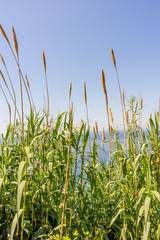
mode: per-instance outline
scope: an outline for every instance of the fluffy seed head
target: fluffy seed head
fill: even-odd
[[[18,59],[18,44],[15,31],[13,25],[12,28],[12,33],[13,43],[15,51],[17,57]]]
[[[85,102],[87,105],[87,98],[86,87],[86,83],[84,81],[84,96]]]
[[[70,82],[69,93],[69,101],[71,98],[72,86],[72,82]]]
[[[110,107],[109,109],[110,117],[112,123],[113,125],[114,121],[112,111]]]
[[[98,126],[97,121],[95,121],[95,126],[96,132],[98,135]]]
[[[44,51],[42,53],[43,61],[44,69],[46,75],[46,60]]]
[[[0,24],[0,31],[1,33],[8,43],[10,46],[10,43],[6,34],[2,26]]]
[[[116,68],[116,62],[113,49],[111,46],[111,54],[113,63],[115,68]]]
[[[102,140],[104,143],[105,139],[105,135],[104,126],[103,129]]]
[[[28,78],[26,74],[25,75],[26,81],[28,88],[30,88]]]

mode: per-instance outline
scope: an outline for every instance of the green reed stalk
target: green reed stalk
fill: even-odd
[[[103,69],[102,70],[101,74],[102,80],[102,85],[105,96],[106,108],[107,112],[108,124],[108,129],[109,145],[109,183],[111,180],[111,129],[110,122],[109,111],[108,102],[108,98],[106,86],[105,81],[105,77]]]
[[[87,121],[89,132],[89,143],[90,155],[91,153],[91,149],[90,136],[90,129],[89,120],[88,111],[87,98],[86,86],[86,82],[84,82],[84,96],[86,108]]]
[[[65,209],[67,194],[68,185],[69,171],[70,156],[71,146],[71,141],[72,125],[72,115],[73,107],[73,103],[71,103],[70,118],[70,127],[69,138],[68,153],[67,163],[66,170],[66,175],[65,182],[64,193],[63,208],[62,213],[61,228],[60,239],[62,239],[63,235],[63,225],[64,219]]]
[[[120,84],[118,72],[116,64],[116,62],[113,49],[111,47],[111,51],[112,59],[116,72],[118,82],[120,97],[121,102],[122,114],[123,123],[124,131],[124,136],[125,150],[125,154],[127,149],[126,143],[126,139],[125,128],[124,113],[124,110],[122,97]]]
[[[46,60],[44,50],[42,53],[43,61],[43,63],[45,75],[46,84],[47,98],[47,126],[48,128],[49,114],[49,98],[48,83],[47,79],[46,66]]]

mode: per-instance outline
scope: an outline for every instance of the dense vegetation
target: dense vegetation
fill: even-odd
[[[10,121],[5,134],[1,134],[0,145],[0,240],[11,239],[69,239],[138,239],[160,239],[160,148],[159,113],[155,112],[155,117],[150,116],[146,129],[142,131],[142,97],[139,104],[133,96],[129,101],[130,108],[126,110],[125,97],[121,91],[113,49],[111,49],[112,59],[116,70],[121,99],[124,131],[124,144],[119,140],[120,136],[114,125],[112,112],[108,105],[108,99],[104,73],[102,69],[102,83],[106,104],[108,123],[108,135],[103,131],[102,137],[96,122],[93,131],[93,140],[88,119],[86,84],[84,84],[84,97],[86,105],[87,122],[81,121],[79,126],[74,127],[74,119],[73,104],[70,103],[70,110],[59,115],[54,120],[50,118],[48,86],[47,81],[45,56],[43,51],[43,60],[46,79],[47,97],[47,110],[42,114],[36,112],[27,77],[25,82],[19,64],[17,41],[13,26],[12,31],[15,54],[9,40],[1,25],[0,31],[10,47],[18,66],[20,79],[20,86],[25,85],[30,105],[30,115],[24,122],[22,87],[21,91],[21,115],[17,107],[13,87],[11,92],[1,71],[2,78],[11,94],[15,109],[14,116],[14,122],[11,122],[11,109],[10,104],[1,85],[0,85],[7,102],[10,116]],[[10,81],[12,83],[2,55],[1,60],[4,65]],[[69,100],[71,101],[71,84],[69,94]]]

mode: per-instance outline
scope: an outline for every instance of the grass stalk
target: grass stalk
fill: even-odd
[[[116,64],[116,62],[113,49],[111,47],[111,53],[112,59],[116,72],[118,82],[120,97],[121,102],[122,114],[123,123],[124,131],[124,136],[125,150],[125,154],[127,149],[126,143],[126,139],[125,128],[124,113],[124,108],[123,103],[121,90],[119,78],[118,72]]]
[[[47,128],[48,128],[49,114],[49,98],[48,83],[47,79],[46,66],[46,59],[44,51],[42,53],[43,63],[45,75],[46,84],[47,98],[47,119],[46,117],[47,121]]]
[[[70,156],[71,146],[71,141],[72,125],[72,115],[73,107],[73,103],[71,103],[70,118],[70,125],[69,138],[68,153],[67,161],[66,170],[66,176],[65,181],[64,192],[63,207],[62,212],[61,227],[60,239],[64,238],[63,237],[63,227],[65,212],[65,208],[67,196],[68,185],[69,171]]]
[[[107,112],[108,124],[108,130],[109,146],[109,183],[111,180],[111,128],[110,123],[109,110],[108,101],[107,88],[106,90],[105,75],[103,69],[102,70],[101,74],[102,80],[102,85],[105,96],[106,108]]]

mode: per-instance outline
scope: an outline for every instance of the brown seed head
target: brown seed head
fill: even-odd
[[[71,106],[70,113],[72,117],[73,109],[73,102],[71,102]]]
[[[71,98],[72,86],[72,82],[70,82],[69,93],[69,101]]]
[[[85,102],[87,105],[87,98],[86,87],[86,83],[84,81],[84,96]]]
[[[1,33],[8,43],[10,46],[10,43],[6,34],[2,26],[0,24],[0,31]]]
[[[113,63],[115,68],[116,68],[116,62],[113,49],[112,48],[111,46],[111,54]]]
[[[26,74],[25,75],[26,81],[28,88],[30,88],[28,78]]]
[[[110,117],[112,124],[114,124],[114,121],[112,111],[110,107],[109,109]]]
[[[98,135],[98,126],[97,121],[95,121],[95,126],[96,132]]]
[[[142,110],[143,104],[143,98],[141,96],[141,102],[140,100],[141,108]]]
[[[129,123],[129,115],[127,111],[126,113],[126,118],[127,126]]]
[[[46,60],[45,56],[44,51],[42,53],[43,61],[44,69],[46,75]]]
[[[7,86],[7,84],[3,74],[1,70],[0,69],[0,74],[6,86]]]
[[[103,69],[102,69],[101,73],[102,81],[102,85],[104,93],[106,94],[106,88],[105,79],[105,75]]]
[[[13,43],[15,51],[17,57],[18,59],[18,44],[15,31],[13,25],[12,28],[12,33]]]
[[[94,137],[96,137],[95,127],[93,125],[93,129]]]
[[[123,90],[122,95],[123,101],[124,104],[124,98],[125,100],[124,93],[124,87]]]
[[[152,118],[152,114],[150,112],[150,118]]]
[[[104,143],[105,139],[105,135],[104,126],[103,129],[102,140]]]

